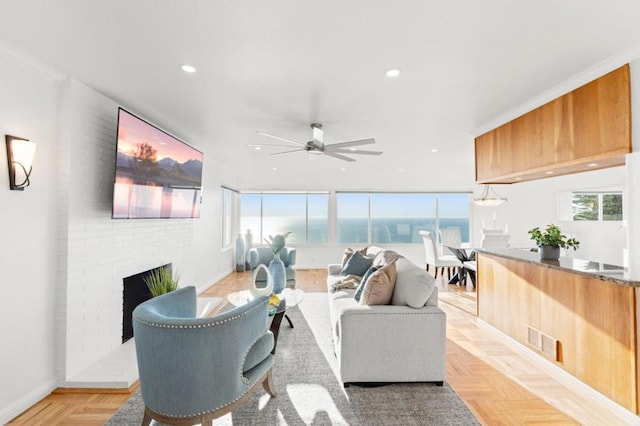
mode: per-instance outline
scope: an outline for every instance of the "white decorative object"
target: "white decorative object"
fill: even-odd
[[[255,297],[262,296],[270,296],[273,292],[273,282],[271,274],[268,268],[263,264],[259,264],[253,272],[252,279],[249,290],[251,294]],[[256,287],[256,279],[258,274],[261,269],[264,270],[267,276],[266,285],[265,287]]]

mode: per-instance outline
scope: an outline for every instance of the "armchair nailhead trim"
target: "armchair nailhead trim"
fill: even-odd
[[[243,366],[246,360],[246,358],[251,349],[255,344],[258,340],[260,340],[266,333],[266,329],[264,333],[254,340],[249,346],[249,348],[245,353],[243,357],[241,365]],[[246,384],[248,384],[249,380],[241,373],[243,373],[242,368],[239,373],[241,381]]]

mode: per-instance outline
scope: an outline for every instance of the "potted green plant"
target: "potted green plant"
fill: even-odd
[[[529,230],[528,233],[531,239],[535,241],[540,250],[540,259],[559,260],[560,248],[564,248],[567,249],[572,248],[576,251],[579,247],[579,241],[573,238],[569,238],[563,234],[558,226],[553,224],[548,224],[543,233],[538,226]]]
[[[153,270],[146,276],[143,279],[150,291],[152,296],[155,297],[179,289],[179,275],[173,276],[170,268],[163,266]]]

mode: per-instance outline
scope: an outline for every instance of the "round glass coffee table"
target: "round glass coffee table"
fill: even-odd
[[[281,321],[282,321],[283,317],[286,318],[291,328],[295,327],[286,313],[287,310],[296,306],[304,299],[304,291],[300,289],[285,288],[278,296],[280,299],[280,304],[274,309],[269,309],[269,315],[273,317],[271,323],[270,330],[274,335],[274,347],[272,353],[275,353]],[[232,293],[227,296],[228,302],[234,306],[240,306],[245,304],[255,297],[247,290]]]

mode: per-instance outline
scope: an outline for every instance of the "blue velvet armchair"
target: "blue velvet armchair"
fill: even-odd
[[[293,267],[296,261],[296,248],[285,247],[280,250],[280,259],[284,262],[286,277],[286,287],[291,288],[295,288],[296,278],[296,272]],[[255,248],[251,248],[249,254],[251,270],[254,270],[261,264],[268,266],[271,261],[274,257],[273,251],[268,247],[257,247]],[[256,282],[261,283],[266,282],[267,276],[264,271],[259,271],[256,277]]]
[[[261,384],[269,395],[275,397],[272,376],[274,337],[267,327],[268,311],[268,298],[263,296],[230,311],[208,318],[196,318],[196,292],[194,287],[186,287],[151,299],[139,305],[133,312],[133,326],[142,397],[145,405],[143,425],[149,425],[152,419],[165,424],[174,423],[212,425],[213,420],[234,410]]]

